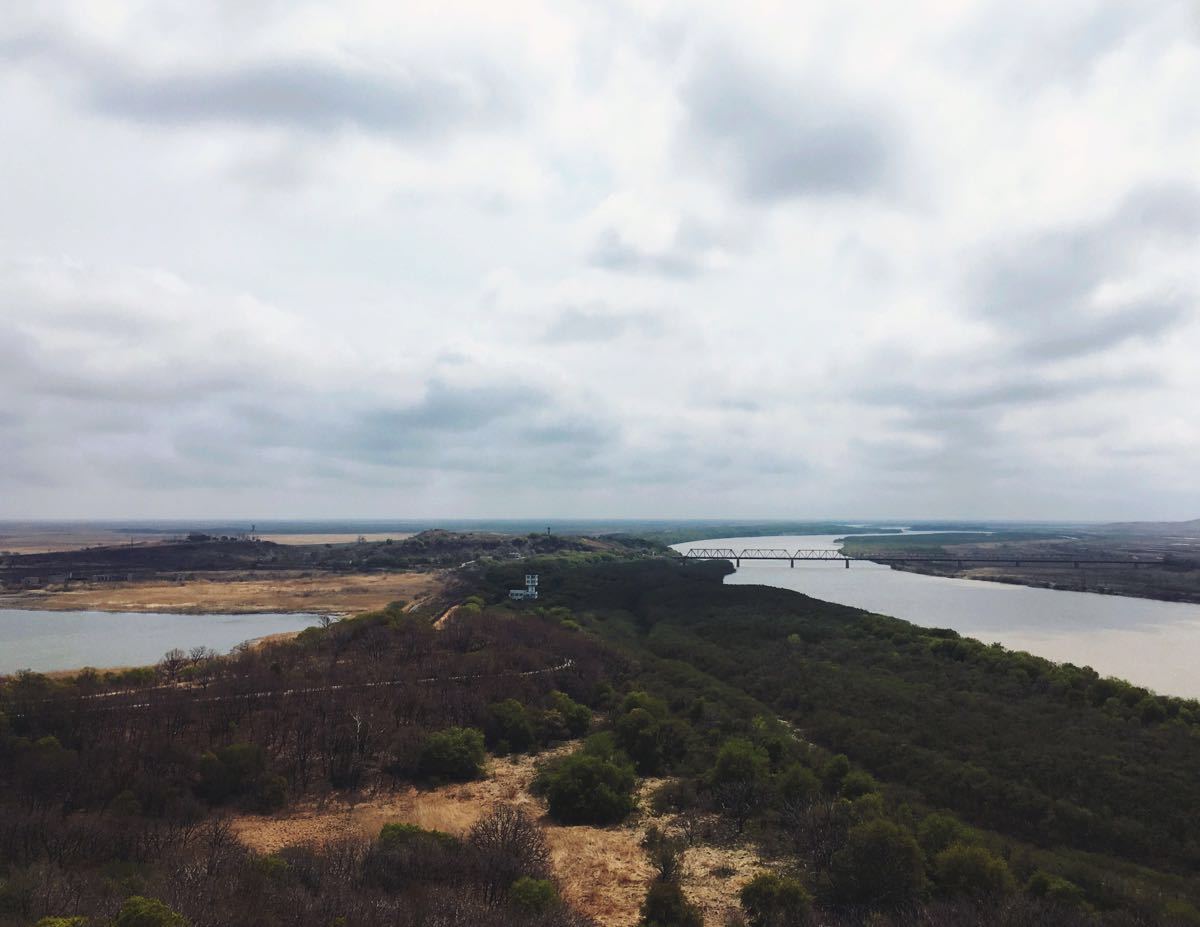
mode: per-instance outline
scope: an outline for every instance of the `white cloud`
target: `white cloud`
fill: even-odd
[[[344,514],[799,515],[1193,517],[1200,508],[1200,422],[1191,411],[1200,388],[1200,279],[1197,275],[1200,45],[1193,7],[1185,0],[1152,0],[1136,10],[1110,0],[849,7],[830,2],[717,4],[449,3],[423,10],[376,5],[92,3],[28,5],[0,30],[0,99],[11,144],[0,149],[0,448],[0,515]]]

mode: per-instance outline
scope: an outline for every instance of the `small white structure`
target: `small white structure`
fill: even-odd
[[[535,573],[533,574],[526,574],[525,579],[526,585],[524,589],[513,589],[509,591],[509,599],[517,601],[530,600],[534,600],[538,599],[538,591],[539,575]]]

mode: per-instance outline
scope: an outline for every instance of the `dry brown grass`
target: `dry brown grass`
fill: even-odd
[[[276,817],[240,816],[233,821],[236,834],[245,845],[265,854],[293,844],[317,844],[346,836],[373,837],[388,822],[402,822],[462,835],[498,801],[522,806],[541,819],[551,851],[551,861],[566,900],[605,927],[635,927],[644,895],[655,874],[640,843],[649,824],[670,825],[670,817],[637,819],[633,824],[609,828],[559,826],[546,817],[544,804],[528,792],[539,761],[576,749],[572,743],[535,758],[491,759],[485,780],[427,790],[412,788],[358,797],[353,801],[337,798],[295,806]],[[694,846],[685,852],[683,886],[687,896],[702,909],[707,927],[720,927],[729,908],[736,906],[738,889],[762,865],[752,849]],[[645,782],[639,792],[642,800],[660,784],[662,780]]]
[[[35,609],[191,613],[313,612],[318,613],[351,614],[380,608],[399,599],[411,601],[428,596],[441,588],[442,579],[434,573],[390,573],[365,575],[276,575],[248,578],[202,578],[180,582],[155,580],[144,582],[78,585],[66,591],[30,591],[0,598],[2,606]]]

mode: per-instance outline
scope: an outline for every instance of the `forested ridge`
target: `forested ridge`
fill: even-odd
[[[1029,876],[1040,865],[1084,888],[1095,911],[1128,909],[1136,898],[1176,896],[1175,918],[1198,894],[1200,787],[1200,708],[1196,701],[1163,697],[1084,667],[1063,665],[961,637],[951,630],[930,629],[768,587],[722,585],[725,563],[684,564],[663,560],[550,569],[542,576],[543,599],[576,610],[576,621],[641,660],[639,683],[660,694],[683,716],[695,711],[695,698],[750,699],[829,753],[843,754],[881,782],[891,816],[916,826],[921,815],[943,810],[990,834],[996,849],[1014,856]],[[1142,917],[1165,917],[1161,908]]]

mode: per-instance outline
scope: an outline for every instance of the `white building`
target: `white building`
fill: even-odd
[[[539,575],[535,573],[525,575],[525,589],[513,589],[509,591],[509,598],[516,601],[529,600],[534,600],[538,599],[538,591]]]

